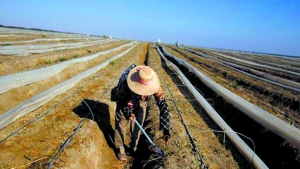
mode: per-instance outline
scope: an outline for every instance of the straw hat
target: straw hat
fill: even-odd
[[[127,79],[128,86],[130,89],[132,91],[137,94],[142,95],[151,95],[157,92],[160,88],[160,82],[158,77],[155,71],[151,68],[150,67],[141,65],[134,68],[129,72]]]

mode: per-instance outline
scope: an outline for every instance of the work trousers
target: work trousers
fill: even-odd
[[[124,110],[124,108],[117,105],[115,119],[115,144],[116,148],[123,147],[124,147],[124,142],[126,134],[126,129],[127,131],[128,126],[130,126],[130,132],[131,136],[130,147],[131,148],[135,151],[137,147],[139,139],[141,132],[139,128],[135,123],[128,119],[128,120],[125,118],[123,110]],[[139,106],[133,110],[133,111],[135,115],[136,119],[142,127],[145,119],[147,105],[147,101],[142,101],[141,99],[140,104],[140,106]]]

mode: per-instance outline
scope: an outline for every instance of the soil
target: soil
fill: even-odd
[[[227,168],[253,168],[232,145],[228,140],[223,140],[224,134],[212,131],[217,128],[200,106],[194,100],[190,93],[186,90],[178,76],[161,59],[153,44],[144,42],[139,44],[126,54],[90,76],[83,79],[72,88],[51,100],[42,106],[18,119],[0,130],[0,168],[47,168],[50,164],[52,168],[112,168],[116,169],[127,168],[178,168],[203,168],[207,165],[210,169]],[[171,132],[170,144],[166,146],[162,137],[163,133],[159,128],[159,112],[154,99],[150,98],[147,116],[143,127],[156,145],[164,152],[166,156],[158,156],[155,150],[147,143],[147,139],[142,134],[136,153],[133,157],[128,156],[128,161],[119,161],[116,156],[117,151],[114,145],[115,111],[116,103],[111,100],[111,91],[118,84],[118,79],[126,68],[133,63],[139,65],[143,64],[151,66],[158,74],[170,110],[171,122]],[[55,77],[10,90],[0,95],[0,108],[2,114],[34,96],[69,79],[78,74],[99,64],[129,48],[125,47],[117,51],[109,53],[85,63],[79,63],[61,72]],[[83,57],[97,52],[114,48],[128,43],[128,40],[69,50],[57,51],[20,57],[0,56],[2,76],[18,72],[49,66],[44,62],[50,59],[54,60],[60,57],[71,59],[76,55]],[[126,141],[128,145],[130,136],[128,131]],[[30,34],[18,34],[24,36],[33,36]],[[22,38],[28,40],[33,38]]]
[[[170,106],[171,118],[171,140],[167,150],[167,157],[164,161],[163,168],[200,168],[201,164],[199,160],[199,155],[193,149],[189,138],[179,118],[172,100],[170,90],[175,97],[179,102],[178,107],[189,111],[182,111],[184,120],[194,137],[197,146],[201,153],[200,155],[211,168],[239,168],[230,151],[223,147],[214,133],[210,131],[205,132],[205,134],[197,132],[197,129],[210,130],[192,105],[181,92],[180,88],[176,86],[174,79],[170,78],[167,72],[163,67],[158,54],[153,46],[146,43],[141,43],[127,54],[119,59],[113,62],[93,75],[84,79],[74,87],[63,94],[58,96],[39,108],[18,119],[4,128],[0,130],[0,149],[1,153],[0,168],[46,168],[56,156],[62,146],[73,133],[77,126],[83,122],[81,126],[61,152],[51,168],[122,168],[127,167],[138,168],[137,163],[142,158],[128,158],[128,161],[119,161],[116,157],[116,151],[113,142],[115,107],[115,103],[110,100],[111,95],[110,91],[117,84],[117,80],[123,71],[132,63],[140,65],[145,63],[153,67],[156,71],[160,72],[161,81],[164,82],[163,89]],[[35,95],[60,83],[85,70],[103,62],[107,59],[126,49],[107,54],[88,63],[76,65],[63,71],[58,75],[52,78],[8,91],[1,95],[1,108],[3,113]],[[158,120],[157,107],[152,102],[146,124],[148,124],[147,132],[153,135],[153,140],[159,147],[162,151],[164,148],[164,142],[162,139],[162,131],[158,131]],[[139,147],[138,152],[149,154],[153,151],[142,136]],[[93,115],[89,114],[86,104],[92,109]]]

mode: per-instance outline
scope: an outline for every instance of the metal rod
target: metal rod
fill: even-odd
[[[135,117],[134,120],[135,124],[139,127],[142,132],[146,137],[147,139],[150,143],[157,151],[160,155],[163,155],[163,153],[152,141],[142,127],[137,121]]]

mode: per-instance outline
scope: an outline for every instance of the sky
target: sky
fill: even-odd
[[[112,36],[112,37],[155,42],[160,39],[162,43],[169,43],[174,44],[176,41],[187,46],[205,47],[251,51],[278,54],[300,56],[300,0],[109,0],[105,1],[101,0],[0,0],[0,24],[7,26],[14,26],[30,28],[36,28],[59,31]]]

